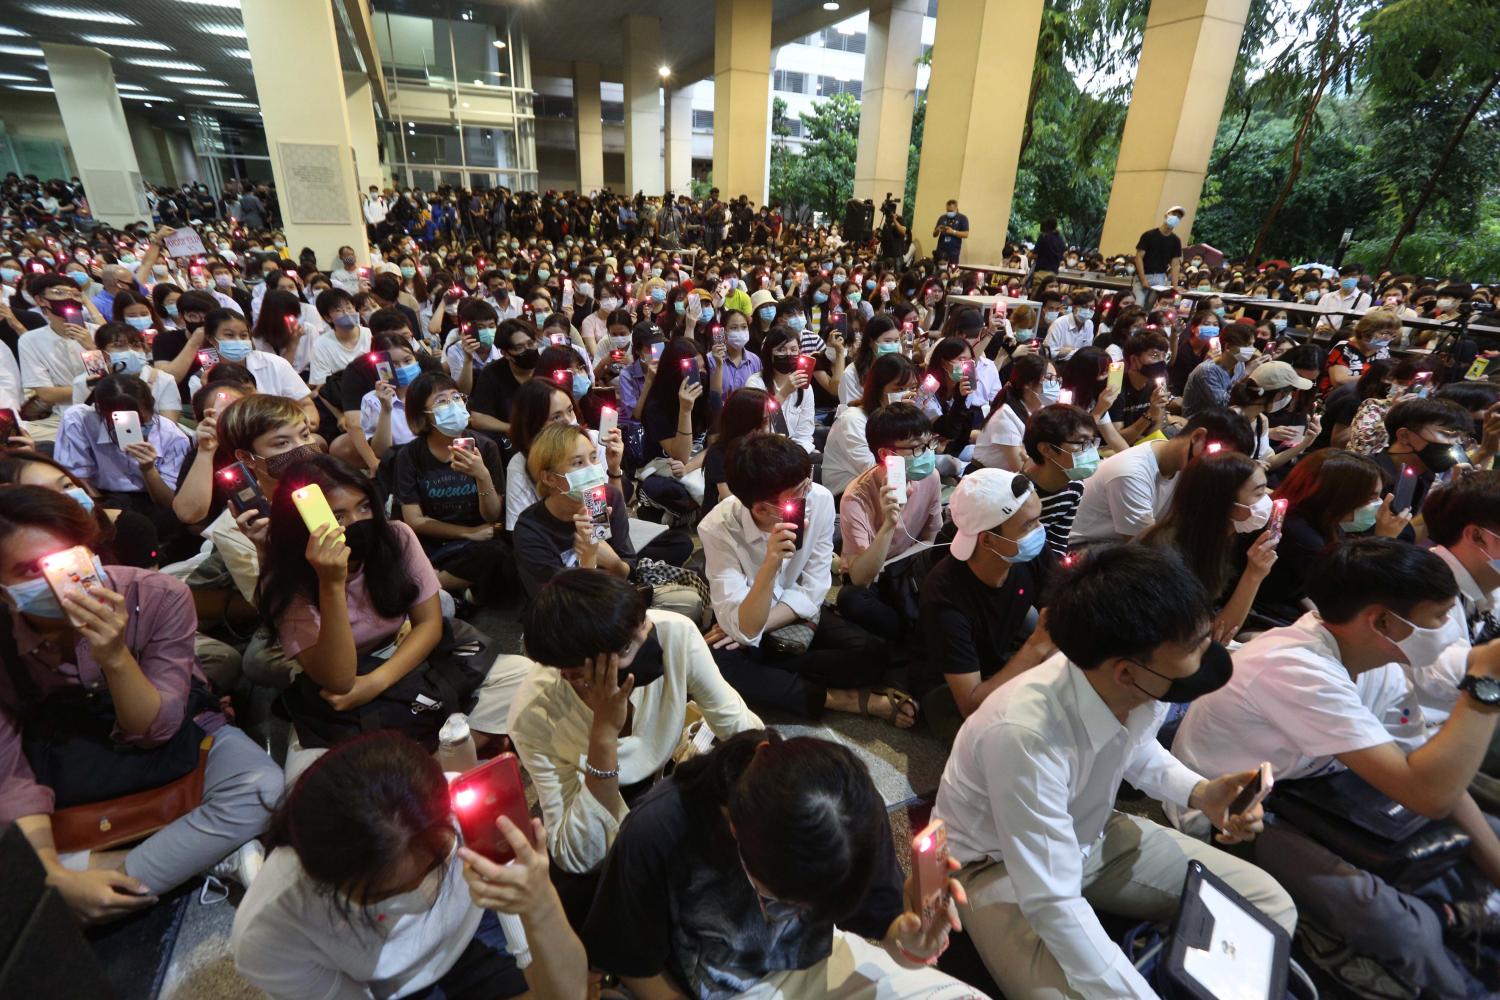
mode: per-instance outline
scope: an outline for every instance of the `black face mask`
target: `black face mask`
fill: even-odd
[[[1415,453],[1425,467],[1433,473],[1440,474],[1450,469],[1459,463],[1461,450],[1460,446],[1435,442],[1428,442],[1424,447]]]
[[[310,444],[301,446],[291,450],[262,460],[268,475],[275,479],[280,480],[289,468],[298,463],[322,454],[322,450],[315,445]]]
[[[1168,373],[1169,367],[1167,362],[1163,361],[1142,365],[1139,370],[1140,374],[1150,379],[1165,377]]]
[[[783,374],[790,374],[796,371],[798,359],[796,355],[783,355],[779,356],[773,356],[772,361],[773,367],[776,372]]]
[[[532,348],[528,348],[516,355],[512,355],[512,359],[516,366],[523,370],[532,370],[536,368],[539,362],[539,350]]]
[[[1159,701],[1178,704],[1186,704],[1221,688],[1229,682],[1233,671],[1232,659],[1226,648],[1217,642],[1211,641],[1200,661],[1199,669],[1190,676],[1182,678],[1167,678],[1137,659],[1129,661],[1157,676],[1170,680],[1166,691],[1159,695],[1135,685],[1138,689]]]
[[[350,562],[364,563],[374,545],[375,539],[376,523],[372,518],[348,524],[344,529],[345,542],[350,550]]]
[[[627,672],[635,678],[635,689],[650,684],[662,677],[664,673],[663,652],[657,637],[657,632],[653,625],[648,635],[637,651],[629,667],[623,668],[622,673]]]

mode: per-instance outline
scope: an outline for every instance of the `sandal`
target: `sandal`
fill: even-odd
[[[880,719],[896,729],[909,729],[913,727],[900,727],[897,720],[901,718],[904,707],[909,704],[913,706],[912,722],[914,727],[919,710],[914,699],[909,694],[894,688],[871,688],[858,691],[859,712],[862,717]],[[886,697],[890,705],[889,713],[880,715],[872,714],[869,709],[869,700],[873,695]]]

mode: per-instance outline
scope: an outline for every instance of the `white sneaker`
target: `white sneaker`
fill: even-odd
[[[209,874],[220,879],[232,879],[248,889],[263,865],[265,857],[264,848],[258,839],[252,839],[223,859],[210,870]]]

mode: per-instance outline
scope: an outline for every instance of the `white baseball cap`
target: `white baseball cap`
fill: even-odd
[[[1034,489],[1030,479],[1021,474],[995,468],[982,468],[966,475],[951,496],[949,506],[951,517],[958,530],[949,550],[955,558],[966,561],[972,556],[980,533],[996,528],[1019,511]]]

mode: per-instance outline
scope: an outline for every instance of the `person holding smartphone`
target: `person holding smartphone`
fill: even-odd
[[[860,758],[844,746],[811,737],[785,739],[775,731],[750,729],[732,737],[706,755],[685,762],[630,809],[601,872],[599,889],[582,935],[594,965],[617,974],[636,997],[710,997],[744,992],[800,998],[867,995],[915,1000],[954,1000],[976,996],[975,989],[932,968],[957,920],[922,926],[914,881],[903,880],[884,803]]]
[[[787,326],[772,327],[762,342],[760,371],[747,380],[746,385],[773,394],[779,406],[773,417],[773,427],[798,443],[810,454],[815,453],[814,432],[817,423],[814,394],[811,385],[813,366],[807,363],[813,359],[799,352],[799,336]]]
[[[27,289],[47,323],[21,335],[18,339],[16,353],[21,375],[21,386],[27,396],[50,406],[66,407],[72,401],[72,381],[84,371],[82,354],[95,349],[92,336],[84,318],[82,294],[77,285],[62,275],[47,274],[30,280]]]
[[[43,574],[40,560],[73,547],[99,544],[99,523],[74,499],[40,485],[12,485],[0,489],[0,585],[4,606],[0,640],[0,782],[0,824],[16,823],[37,854],[50,882],[73,914],[87,922],[111,921],[148,906],[181,883],[227,859],[223,872],[250,886],[259,867],[258,837],[282,788],[281,772],[268,755],[220,714],[193,652],[197,619],[187,586],[155,571],[94,563],[103,584],[59,598]],[[59,855],[51,817],[57,802],[90,803],[160,786],[165,747],[186,744],[189,755],[205,734],[210,736],[201,802],[131,848]],[[90,766],[107,755],[115,790],[100,794],[100,772]],[[48,739],[23,741],[24,736],[51,731]]]
[[[721,674],[694,622],[672,611],[649,609],[644,595],[625,580],[600,571],[569,568],[545,583],[524,615],[525,652],[535,662],[512,703],[509,732],[537,794],[545,822],[554,835],[548,846],[569,911],[581,925],[594,894],[598,866],[603,863],[631,804],[651,789],[678,748],[693,702],[708,731],[720,741],[763,724]]]
[[[516,850],[517,862],[503,867],[460,845],[448,784],[438,763],[417,744],[391,732],[377,732],[336,747],[303,772],[271,819],[265,868],[236,910],[230,942],[237,971],[274,1000],[311,1000],[333,996],[471,997],[502,998],[526,995],[541,1000],[571,1000],[587,993],[589,963],[549,881],[547,853],[531,846],[547,842],[541,822],[519,831],[505,819],[500,829]],[[531,963],[523,973],[513,956],[529,946]],[[520,920],[502,924],[496,913],[512,914]]]
[[[167,374],[149,364],[150,351],[142,331],[125,322],[109,322],[94,331],[95,350],[103,355],[104,362],[111,374],[134,376],[150,386],[155,414],[174,424],[182,414],[182,400],[178,387]],[[86,403],[96,380],[86,371],[73,380],[73,404]]]

